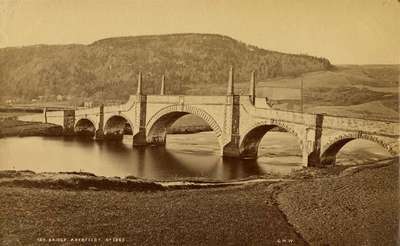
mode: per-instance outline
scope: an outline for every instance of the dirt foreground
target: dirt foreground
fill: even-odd
[[[283,181],[259,180],[255,182],[242,182],[232,185],[212,184],[207,187],[204,183],[191,185],[186,189],[181,186],[171,187],[141,180],[108,179],[79,174],[59,175],[40,174],[41,178],[29,172],[22,173],[4,172],[0,176],[0,245],[7,245],[197,245],[394,245],[398,244],[398,215],[399,209],[398,160],[391,160],[382,163],[351,169],[333,168],[333,173],[326,169],[320,173],[314,170],[296,175],[290,180]],[[50,188],[45,186],[51,182]]]
[[[273,245],[277,240],[290,239],[298,245],[306,245],[304,241],[286,221],[285,216],[274,203],[270,193],[266,192],[268,188],[266,184],[228,188],[145,192],[89,191],[73,191],[9,187],[0,187],[0,213],[2,245],[47,245],[50,240],[58,240],[64,245],[77,245],[76,240],[88,240],[85,245],[109,245],[113,244],[132,245]],[[122,242],[108,242],[109,240],[122,241]]]
[[[399,245],[399,213],[400,209],[399,202],[399,165],[398,160],[393,160],[391,165],[375,165],[367,166],[361,169],[345,170],[338,178],[324,178],[284,184],[277,197],[280,209],[285,213],[289,221],[310,244],[315,245]]]

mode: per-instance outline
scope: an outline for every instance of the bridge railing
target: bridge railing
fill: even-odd
[[[176,104],[183,103],[188,104],[225,104],[226,102],[226,96],[212,96],[180,95],[148,95],[147,98],[147,103],[155,103]]]
[[[171,104],[175,104],[179,103],[179,100],[180,96],[176,95],[148,95],[147,98],[147,103],[162,103]]]
[[[96,108],[92,108],[80,109],[75,111],[75,115],[76,117],[88,115],[98,115],[100,112],[100,108],[98,107],[94,107]]]
[[[185,103],[196,104],[220,104],[222,105],[226,103],[227,101],[226,96],[192,96],[188,95],[190,96],[184,96],[184,101]]]
[[[324,114],[323,123],[323,127],[328,128],[342,130],[348,130],[353,131],[357,129],[363,129],[363,132],[374,134],[393,136],[399,136],[400,122],[384,120],[380,120],[343,116]],[[287,110],[277,109],[260,106],[258,104],[252,105],[244,95],[241,99],[241,103],[244,110],[255,117],[262,118],[264,117],[296,123],[304,124],[315,127],[316,113],[312,113]],[[262,105],[262,100],[258,103]]]
[[[63,117],[64,115],[64,111],[48,111],[46,114],[48,118],[54,118]]]
[[[271,106],[266,103],[266,99],[264,98],[257,98],[256,96],[255,101],[255,105],[254,105],[256,108],[271,109]]]
[[[365,119],[357,118],[343,117],[324,115],[324,119],[323,124],[324,128],[339,129],[347,129],[351,130],[358,129],[362,129],[362,132],[366,132],[371,134],[375,134],[391,136],[400,136],[400,122],[393,122]]]

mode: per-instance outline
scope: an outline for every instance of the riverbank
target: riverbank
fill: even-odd
[[[272,244],[281,239],[291,239],[299,245],[306,245],[304,241],[286,221],[285,217],[274,203],[271,196],[272,192],[265,192],[268,188],[268,183],[261,183],[257,185],[249,184],[238,186],[219,188],[137,192],[126,192],[106,190],[87,190],[43,189],[0,186],[0,219],[2,223],[2,245],[14,245],[19,243],[23,245],[34,244],[40,245],[40,241],[59,240],[65,245],[77,245],[70,240],[96,240],[98,245],[107,245],[107,240],[123,241],[123,245],[240,245],[247,244],[251,245]]]
[[[317,245],[325,244],[334,245],[396,245],[398,227],[397,223],[399,207],[398,198],[398,159],[393,159],[366,166],[346,168],[337,167],[322,169],[301,170],[283,180],[252,182],[244,182],[234,185],[211,187],[200,189],[189,185],[186,189],[170,187],[142,189],[131,192],[113,190],[106,187],[94,188],[77,186],[81,189],[68,189],[56,187],[25,188],[19,184],[0,183],[0,219],[3,238],[1,245],[30,244],[39,244],[38,240],[47,240],[57,238],[61,240],[82,239],[97,239],[103,245],[108,238],[124,240],[127,245],[153,245],[162,243],[166,245],[244,245],[304,245],[308,244]],[[0,180],[26,177],[33,174],[28,172],[21,174],[12,171],[7,174],[3,173]],[[83,176],[94,177],[90,174],[63,173],[57,175]],[[135,178],[130,177],[132,182],[144,182]]]
[[[1,119],[0,122],[0,137],[23,136],[62,136],[62,127],[51,124],[47,124],[38,122],[26,122],[17,120],[14,116],[9,118]]]
[[[283,184],[276,195],[279,207],[286,215],[289,223],[293,224],[306,241],[312,245],[365,245],[398,245],[399,241],[399,165],[398,159],[381,161],[377,164],[362,166],[358,168],[347,169],[335,178],[321,178]]]

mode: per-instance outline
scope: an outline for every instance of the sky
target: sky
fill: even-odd
[[[75,43],[88,44],[100,39],[110,37],[178,33],[214,33],[226,35],[246,43],[267,49],[290,53],[305,54],[328,58],[333,64],[400,64],[400,0],[338,0],[334,1],[312,0],[142,0],[0,0],[0,48],[14,46],[23,46],[37,44],[66,44]]]

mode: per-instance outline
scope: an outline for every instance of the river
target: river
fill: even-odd
[[[295,137],[283,132],[270,132],[263,138],[259,151],[259,158],[255,160],[240,160],[224,159],[219,156],[219,149],[217,141],[212,132],[200,132],[202,133],[190,134],[168,135],[166,147],[150,147],[133,148],[127,135],[121,143],[112,143],[73,139],[67,139],[55,137],[12,137],[0,139],[0,170],[30,170],[38,172],[82,171],[89,172],[102,176],[118,176],[122,177],[130,175],[138,177],[160,179],[191,177],[202,177],[223,180],[242,178],[254,175],[260,175],[270,173],[278,173],[289,174],[292,170],[301,168],[301,152]],[[388,156],[384,149],[373,143],[362,140],[357,140],[348,144],[338,155],[338,164],[360,164],[384,158]]]

